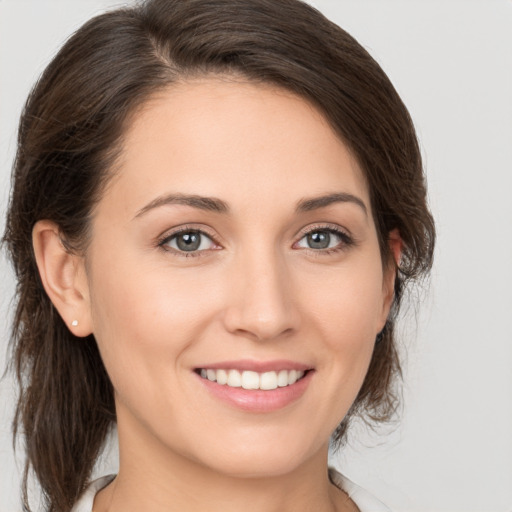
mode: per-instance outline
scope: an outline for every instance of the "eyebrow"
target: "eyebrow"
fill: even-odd
[[[230,211],[228,204],[219,198],[184,194],[169,194],[159,197],[153,200],[138,211],[134,218],[138,218],[153,209],[168,205],[183,205],[207,211],[226,214]],[[368,214],[366,206],[362,200],[358,197],[348,193],[333,193],[311,198],[304,198],[297,203],[296,212],[307,212],[326,207],[335,203],[352,203],[358,205],[366,215]]]
[[[296,212],[306,212],[321,208],[323,208],[335,203],[352,203],[357,205],[362,209],[366,216],[368,215],[368,211],[364,202],[357,196],[347,193],[334,193],[311,198],[305,198],[299,201],[296,208]]]
[[[219,213],[228,213],[229,209],[228,204],[218,198],[210,197],[205,197],[197,195],[177,194],[166,194],[168,195],[161,196],[153,200],[138,211],[134,218],[138,218],[151,210],[162,206],[171,205],[184,205],[207,211],[211,211]]]

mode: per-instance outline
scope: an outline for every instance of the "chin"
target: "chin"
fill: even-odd
[[[217,450],[213,453],[208,449],[209,453],[203,452],[201,458],[202,463],[217,473],[232,477],[245,478],[263,478],[284,476],[297,470],[303,464],[315,456],[319,455],[326,460],[327,456],[328,442],[311,444],[296,438],[293,443],[289,438],[286,443],[279,439],[262,443],[256,441],[250,444],[241,444],[231,441],[225,445],[225,449]],[[216,445],[220,448],[220,443]]]

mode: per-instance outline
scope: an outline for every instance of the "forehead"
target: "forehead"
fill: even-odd
[[[367,202],[368,198],[366,182],[358,163],[347,147],[334,132],[326,118],[312,104],[288,91],[266,84],[256,84],[231,78],[215,77],[177,83],[155,94],[132,115],[127,123],[113,188],[126,199],[134,200],[134,207],[152,199],[151,195],[173,191],[206,195],[243,197],[247,200],[287,196],[295,201],[304,196],[323,194],[342,188],[344,192],[357,193]]]

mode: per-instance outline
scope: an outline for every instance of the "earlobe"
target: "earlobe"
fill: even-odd
[[[75,336],[84,337],[92,333],[92,327],[88,287],[83,259],[81,256],[69,252],[62,243],[59,227],[55,223],[45,220],[41,220],[33,227],[32,240],[36,261],[43,286],[51,301],[70,330]]]

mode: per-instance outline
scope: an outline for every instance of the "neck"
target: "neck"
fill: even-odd
[[[287,512],[296,511],[327,512],[357,510],[346,494],[335,487],[329,481],[327,469],[328,445],[324,446],[312,457],[285,474],[242,476],[226,474],[157,445],[153,440],[145,440],[143,450],[140,445],[140,434],[133,437],[119,429],[120,467],[118,475],[114,481],[97,495],[94,506],[94,512],[128,512],[146,510],[157,512],[176,510],[187,512],[206,511],[213,512]]]

